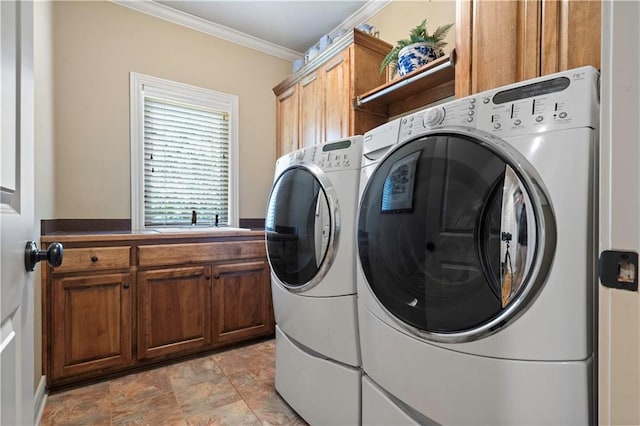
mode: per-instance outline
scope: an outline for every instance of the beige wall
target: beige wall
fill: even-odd
[[[393,45],[399,40],[408,38],[410,30],[421,23],[423,19],[427,19],[427,30],[430,34],[438,27],[455,22],[456,12],[456,2],[452,0],[429,1],[425,0],[394,0],[366,22],[375,26],[380,33],[379,37]],[[448,44],[444,48],[445,53],[449,53],[455,46],[455,25],[449,31],[445,40]]]
[[[275,161],[275,102],[271,88],[287,76],[291,68],[290,62],[201,33],[106,1],[53,2],[53,81],[55,161],[55,218],[130,218],[129,75],[131,71],[238,95],[240,112],[239,147],[240,217],[263,217]]]

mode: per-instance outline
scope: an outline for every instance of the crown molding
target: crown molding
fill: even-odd
[[[283,47],[222,25],[216,24],[198,17],[192,15],[169,7],[151,0],[111,0],[116,4],[172,22],[240,45],[257,50],[264,53],[291,61],[302,58],[304,54]]]
[[[214,23],[150,0],[110,0],[114,3],[180,25],[268,54],[274,56],[291,61],[302,58],[304,54],[275,44],[222,25]],[[342,29],[352,28],[365,22],[389,4],[392,0],[371,0],[354,13],[329,33]]]
[[[340,29],[346,29],[350,28],[355,27],[360,24],[364,23],[388,5],[393,0],[369,0],[365,5],[355,12],[332,31],[330,33]]]

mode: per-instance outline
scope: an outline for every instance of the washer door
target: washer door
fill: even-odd
[[[284,286],[294,291],[304,291],[316,285],[326,273],[332,262],[338,235],[338,208],[334,189],[320,168],[311,164],[290,167],[279,176],[272,189],[268,204],[267,217],[265,222],[268,260],[272,271]]]
[[[358,226],[358,246],[360,262],[369,286],[381,305],[404,327],[430,340],[445,342],[457,342],[474,340],[495,332],[521,314],[536,296],[544,282],[555,247],[555,227],[550,205],[536,173],[517,151],[489,135],[460,131],[433,133],[399,145],[383,159],[371,176],[361,198]]]

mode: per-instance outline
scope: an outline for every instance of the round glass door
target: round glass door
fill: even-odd
[[[466,134],[433,134],[400,145],[381,162],[370,178],[361,199],[358,227],[358,245],[361,264],[369,285],[378,300],[389,313],[413,330],[436,341],[466,341],[494,332],[526,305],[532,290],[539,285],[539,280],[532,279],[537,256],[544,251],[540,248],[542,212],[534,204],[540,200],[507,157],[488,145]]]
[[[267,254],[272,271],[286,287],[296,290],[300,290],[311,287],[321,279],[332,260],[333,250],[330,249],[335,240],[335,226],[333,210],[333,190],[323,176],[321,170],[309,165],[292,167],[283,172],[274,185],[269,199],[265,224],[267,245]]]

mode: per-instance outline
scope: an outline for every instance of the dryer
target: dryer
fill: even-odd
[[[267,256],[271,267],[272,291],[276,324],[276,388],[283,397],[304,419],[313,424],[358,424],[360,420],[360,399],[361,361],[358,335],[355,266],[355,225],[363,136],[358,136],[300,149],[277,160],[274,182],[269,199],[266,217]]]
[[[365,134],[358,219],[358,307],[363,369],[363,424],[380,424],[376,419],[387,418],[396,423],[493,424],[595,424],[595,369],[596,207],[596,163],[599,110],[598,71],[585,67],[507,86],[416,112]]]

